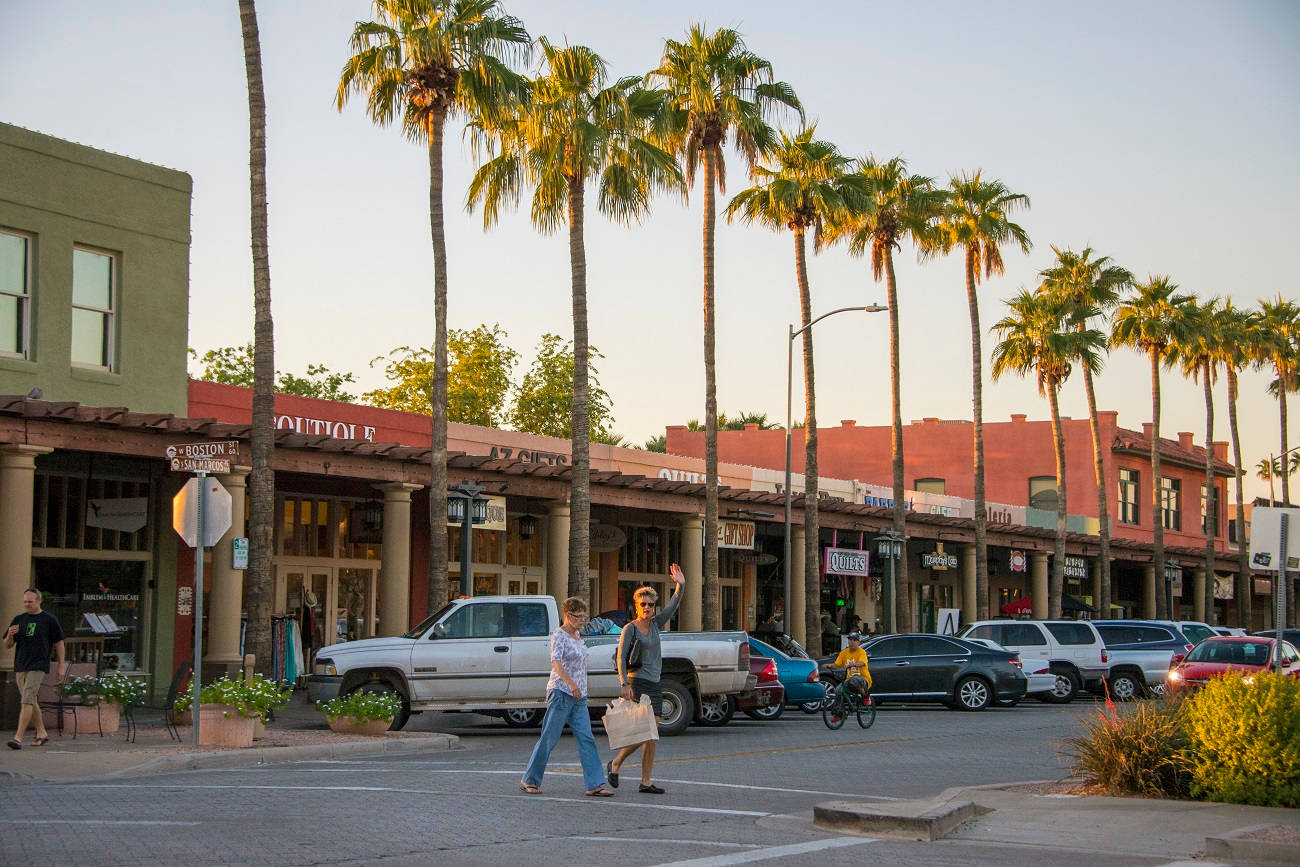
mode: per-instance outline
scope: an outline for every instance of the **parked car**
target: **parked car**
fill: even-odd
[[[1290,642],[1293,646],[1300,647],[1300,629],[1288,629],[1284,628],[1282,631],[1282,637],[1284,641]],[[1273,638],[1277,636],[1277,629],[1268,629],[1250,633],[1252,636]]]
[[[1026,696],[1040,697],[1054,689],[1056,685],[1056,675],[1050,670],[1050,661],[1046,658],[1027,657],[1018,653],[1022,668],[1027,680]],[[980,644],[997,651],[1012,652],[988,639],[968,638],[967,641]],[[997,700],[999,706],[1014,706],[1019,700]]]
[[[1174,655],[1184,655],[1192,650],[1195,643],[1183,634],[1176,623],[1169,621],[1139,620],[1097,620],[1091,622],[1104,639],[1110,660],[1109,692],[1116,700],[1127,701],[1137,698],[1146,693],[1158,693],[1164,691],[1170,666]]]
[[[983,709],[993,702],[1016,703],[1026,694],[1028,682],[1022,670],[1020,657],[1008,649],[997,650],[955,637],[930,634],[880,635],[862,644],[870,659],[868,668],[872,679],[871,696],[877,705],[886,702],[941,702],[952,708],[974,711]],[[833,656],[823,662],[833,662]]]
[[[820,680],[817,662],[811,659],[791,656],[750,635],[749,639],[750,655],[756,654],[773,659],[777,667],[779,680],[785,690],[785,703],[798,704],[806,702],[816,702],[820,705],[825,693],[825,688]],[[772,719],[780,715],[779,711],[758,711],[760,718]]]
[[[1258,672],[1278,670],[1292,677],[1300,678],[1300,654],[1290,642],[1282,641],[1281,668],[1275,668],[1273,661],[1277,639],[1253,636],[1241,637],[1214,636],[1198,644],[1187,656],[1172,667],[1167,676],[1170,690],[1193,689],[1203,686],[1213,677],[1238,672],[1248,675]]]
[[[1176,621],[1176,624],[1184,636],[1191,640],[1194,645],[1205,639],[1216,635],[1215,629],[1203,622],[1193,621]]]
[[[1243,637],[1249,635],[1246,629],[1237,627],[1215,626],[1213,628],[1218,635],[1225,636],[1239,636]]]
[[[785,701],[785,690],[780,682],[778,669],[774,659],[757,655],[751,655],[751,671],[758,679],[754,692],[731,696],[732,710],[740,710],[752,719],[761,720],[770,720],[778,718],[783,712]]]
[[[990,639],[1002,647],[1034,658],[1046,656],[1057,679],[1055,688],[1042,696],[1043,700],[1058,703],[1067,703],[1084,688],[1102,690],[1102,681],[1109,676],[1109,657],[1100,634],[1088,621],[1016,620],[973,621],[957,636]]]

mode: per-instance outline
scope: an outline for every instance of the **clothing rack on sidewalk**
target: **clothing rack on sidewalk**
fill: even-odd
[[[296,612],[272,615],[272,630],[271,643],[272,657],[270,669],[272,679],[276,682],[294,684],[305,675],[302,645],[302,633]]]

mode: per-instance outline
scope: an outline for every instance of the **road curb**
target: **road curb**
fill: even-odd
[[[945,801],[925,800],[884,805],[845,801],[822,802],[814,807],[814,824],[819,827],[840,832],[849,832],[873,836],[887,836],[926,842],[942,839],[964,823],[992,811],[969,801]]]
[[[1237,830],[1219,837],[1206,837],[1206,857],[1227,858],[1234,860],[1246,860],[1293,864],[1300,864],[1300,844],[1274,842],[1261,839],[1251,839],[1250,835],[1260,831],[1276,827],[1271,825],[1258,825]]]

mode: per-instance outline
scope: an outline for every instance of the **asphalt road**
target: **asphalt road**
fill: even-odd
[[[205,770],[91,783],[8,785],[0,789],[0,859],[5,863],[393,864],[536,865],[587,863],[715,865],[796,859],[830,865],[858,864],[867,859],[889,863],[989,865],[1094,864],[1096,852],[993,845],[955,838],[928,845],[831,834],[810,826],[812,805],[832,799],[890,800],[933,795],[951,786],[1065,777],[1060,744],[1092,706],[1090,700],[1063,707],[1036,703],[972,714],[927,707],[882,709],[873,728],[863,731],[852,721],[833,733],[816,717],[789,710],[781,720],[762,723],[740,717],[724,729],[699,729],[661,742],[654,777],[668,792],[660,797],[636,793],[639,768],[626,764],[617,798],[586,799],[571,737],[561,739],[539,797],[522,794],[517,785],[537,730],[516,730],[475,714],[414,717],[411,728],[452,731],[464,739],[461,751],[284,764],[244,770]],[[1158,860],[1136,858],[1116,863],[1155,864]]]

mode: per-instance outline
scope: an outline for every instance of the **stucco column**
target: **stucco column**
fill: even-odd
[[[1202,568],[1192,570],[1193,584],[1193,621],[1208,622],[1205,607],[1206,571]]]
[[[961,602],[963,626],[975,621],[977,617],[977,590],[976,569],[977,551],[975,545],[968,545],[963,548],[962,557],[961,575],[962,587],[962,598]]]
[[[51,448],[23,445],[0,446],[0,600],[6,629],[12,616],[22,611],[23,594],[31,582],[35,460],[38,456],[52,452]],[[13,670],[14,649],[5,650],[0,642],[0,669]]]
[[[1048,610],[1048,553],[1040,551],[1030,552],[1030,564],[1032,588],[1032,611],[1034,619],[1045,619],[1049,617]]]
[[[204,662],[215,666],[218,671],[242,665],[239,643],[243,597],[243,570],[233,569],[233,539],[246,536],[246,517],[245,513],[246,481],[252,467],[234,466],[231,473],[218,475],[217,480],[231,495],[231,526],[212,549],[212,568],[208,598],[208,635]]]
[[[1109,619],[1110,612],[1101,608],[1101,583],[1102,579],[1101,558],[1093,558],[1090,564],[1090,571],[1092,606],[1097,613],[1097,617],[1103,619]]]
[[[681,519],[681,567],[686,578],[680,610],[679,624],[682,631],[700,631],[703,627],[702,612],[703,556],[703,515],[691,515]]]
[[[784,623],[786,632],[801,645],[805,645],[807,631],[805,620],[806,603],[805,598],[805,562],[804,547],[805,531],[803,525],[793,525],[791,540],[791,610],[785,613]],[[815,651],[811,648],[807,648],[810,653]]]
[[[378,636],[398,636],[410,629],[410,559],[411,493],[423,489],[422,485],[396,482],[376,486],[384,495],[384,504],[378,613],[379,617]]]
[[[548,504],[546,550],[546,592],[560,601],[567,597],[568,569],[568,544],[570,529],[570,505],[566,502],[552,502]]]
[[[1144,565],[1143,574],[1143,592],[1142,599],[1143,619],[1155,619],[1157,611],[1157,587],[1154,563]]]

